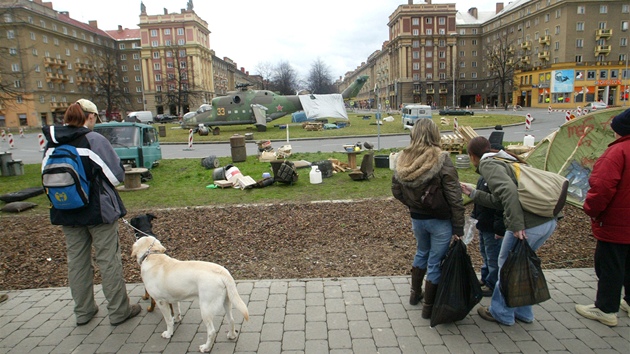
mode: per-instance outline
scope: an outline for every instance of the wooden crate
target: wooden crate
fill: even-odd
[[[304,122],[303,124],[303,128],[308,131],[322,131],[324,126],[323,123],[315,122]]]

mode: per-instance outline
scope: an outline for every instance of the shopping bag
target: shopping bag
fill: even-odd
[[[432,314],[430,322],[430,326],[458,321],[464,319],[475,305],[479,303],[482,297],[482,291],[465,244],[461,239],[458,239],[451,244],[441,265],[441,276],[433,306]]]
[[[500,289],[505,299],[507,306],[512,307],[517,307],[537,304],[550,299],[550,295],[541,265],[541,262],[526,240],[519,239],[510,252],[500,272]]]

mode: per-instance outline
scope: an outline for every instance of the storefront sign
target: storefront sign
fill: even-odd
[[[621,85],[621,80],[614,80],[610,79],[612,80],[597,80],[596,85],[599,86],[608,86]]]

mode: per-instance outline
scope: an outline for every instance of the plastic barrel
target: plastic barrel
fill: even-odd
[[[213,180],[224,180],[226,179],[225,174],[225,168],[223,167],[218,167],[220,168],[215,168],[213,171]]]
[[[235,134],[231,137],[230,138],[230,146],[234,148],[235,147],[244,147],[245,145],[245,137],[239,134]]]
[[[231,150],[231,154],[232,162],[242,162],[246,161],[247,156],[246,152],[246,148],[245,146],[241,146],[239,147],[232,147]]]
[[[455,167],[459,169],[466,169],[470,167],[470,160],[468,155],[464,154],[461,154],[456,156],[456,160]]]

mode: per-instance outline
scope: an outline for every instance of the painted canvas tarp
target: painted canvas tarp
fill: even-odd
[[[567,178],[570,182],[568,198],[569,203],[582,207],[587,192],[589,188],[588,180],[594,163],[614,139],[614,133],[609,126],[613,117],[622,112],[623,108],[612,109],[600,110],[577,118],[565,123],[555,132],[544,139],[528,154],[526,161],[533,166],[541,169],[557,173]]]

